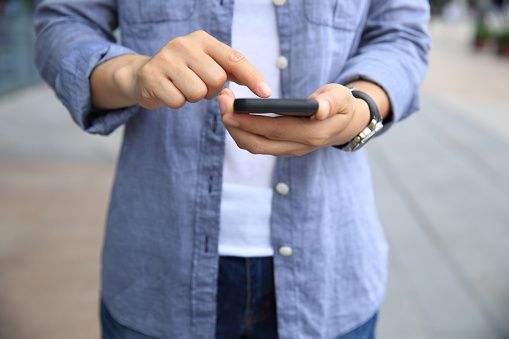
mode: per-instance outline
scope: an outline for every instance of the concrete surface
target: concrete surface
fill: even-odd
[[[434,338],[439,339],[468,338],[509,338],[509,246],[507,242],[509,235],[509,109],[509,61],[499,59],[489,53],[473,53],[468,44],[471,32],[466,25],[446,26],[438,22],[431,26],[434,43],[430,71],[424,84],[422,110],[371,145],[370,151],[381,216],[392,248],[391,273],[386,302],[383,308],[379,331],[382,338]]]
[[[475,54],[468,49],[468,26],[448,26],[434,22],[432,26],[434,41],[430,72],[424,85],[422,111],[401,124],[369,146],[369,150],[380,211],[391,247],[391,271],[386,300],[381,313],[379,337],[383,339],[498,339],[509,338],[509,213],[509,113],[509,62],[498,59],[487,53]],[[89,136],[78,130],[48,88],[37,86],[0,99],[0,268],[0,339],[89,339],[98,337],[97,303],[98,299],[99,260],[103,226],[120,133],[107,138]]]

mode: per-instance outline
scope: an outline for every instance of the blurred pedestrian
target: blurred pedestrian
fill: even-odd
[[[381,130],[382,120],[386,128],[418,109],[418,88],[427,67],[429,3],[423,0],[351,0],[323,2],[312,0],[157,0],[135,1],[94,0],[56,1],[43,1],[35,15],[39,69],[82,129],[90,133],[108,134],[123,124],[125,129],[109,211],[103,252],[101,317],[103,338],[374,338],[376,320],[386,281],[387,246],[376,211],[365,153],[356,151]],[[310,118],[287,116],[275,117],[235,113],[232,106],[236,96],[271,97],[317,99],[320,109]],[[115,43],[113,31],[119,26],[123,44]]]

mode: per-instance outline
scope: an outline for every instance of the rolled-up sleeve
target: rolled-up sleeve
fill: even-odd
[[[117,110],[97,110],[92,107],[89,77],[93,69],[101,63],[118,56],[126,54],[137,54],[132,50],[117,44],[113,32],[117,26],[116,7],[116,1],[110,0],[65,1],[61,0],[48,0],[41,3],[37,8],[34,19],[34,25],[36,33],[36,65],[45,81],[54,89],[58,97],[70,112],[74,121],[84,130],[90,133],[107,135],[125,122],[138,111],[138,107],[134,106]]]
[[[383,88],[389,96],[392,114],[385,124],[386,128],[419,109],[419,88],[428,66],[428,54],[430,47],[430,39],[428,34],[429,12],[429,2],[425,0],[376,0],[371,2],[368,17],[362,35],[358,50],[347,62],[337,82],[345,84],[355,80],[362,79],[374,82]]]

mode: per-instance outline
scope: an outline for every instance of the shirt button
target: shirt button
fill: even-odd
[[[279,69],[282,70],[286,69],[288,66],[288,60],[287,58],[283,56],[279,56],[277,59],[276,64]]]
[[[284,195],[285,196],[289,194],[289,190],[290,190],[289,186],[285,183],[284,183],[281,182],[276,185],[276,190],[280,195]]]
[[[273,0],[274,5],[277,6],[281,6],[285,4],[286,2],[286,0]]]
[[[291,247],[287,246],[283,246],[279,248],[279,254],[282,256],[288,257],[292,255],[293,251]]]

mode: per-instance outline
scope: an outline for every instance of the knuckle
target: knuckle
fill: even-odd
[[[140,95],[142,100],[145,101],[150,101],[154,99],[155,97],[155,92],[153,88],[149,86],[145,86],[141,88]]]
[[[217,96],[218,94],[218,92],[216,91],[209,91],[205,97],[205,99],[210,100]]]
[[[138,79],[142,84],[146,84],[150,82],[155,76],[156,75],[156,71],[155,67],[150,64],[152,63],[148,63],[143,66],[140,69],[138,73]]]
[[[184,39],[185,40],[183,36],[177,36],[170,40],[171,41],[167,44],[173,46],[177,45],[177,46],[184,43]]]
[[[229,61],[234,64],[244,61],[247,58],[241,52],[232,49],[230,52],[229,57]]]
[[[292,156],[299,157],[303,156],[309,153],[312,149],[313,148],[306,147],[302,147],[297,149],[296,149],[292,151],[290,155]]]
[[[156,97],[154,89],[151,87],[141,87],[138,102],[142,107],[149,109],[153,109],[157,108],[161,106],[161,102]]]
[[[210,85],[215,89],[223,87],[227,80],[227,76],[226,72],[222,71],[221,72],[217,72],[212,78],[211,83]]]
[[[250,154],[255,155],[259,155],[260,153],[252,146],[246,149]]]
[[[202,38],[208,37],[210,36],[206,31],[202,29],[199,29],[191,33],[191,35]]]
[[[190,48],[190,44],[189,39],[183,36],[180,36],[176,37],[170,41],[169,46],[175,48],[179,50],[185,50],[189,48]]]
[[[182,107],[185,105],[186,101],[184,97],[182,96],[177,96],[170,101],[169,106],[169,107],[173,109],[177,109]]]
[[[309,149],[302,149],[298,151],[296,156],[300,156],[299,157],[303,156],[307,154],[312,150]]]
[[[207,95],[208,91],[206,87],[207,86],[196,86],[188,95],[187,99],[191,102],[197,102],[204,98]]]
[[[297,156],[295,150],[291,150],[287,149],[278,152],[277,156],[288,157],[292,157]]]
[[[246,150],[252,154],[254,155],[258,154],[262,154],[262,146],[258,143],[251,143],[247,148]]]
[[[171,64],[175,58],[175,53],[169,48],[162,48],[154,57],[154,59],[164,63],[167,64]]]
[[[235,142],[240,149],[248,151],[248,145],[247,145],[243,142],[239,140],[236,140],[235,138]]]

